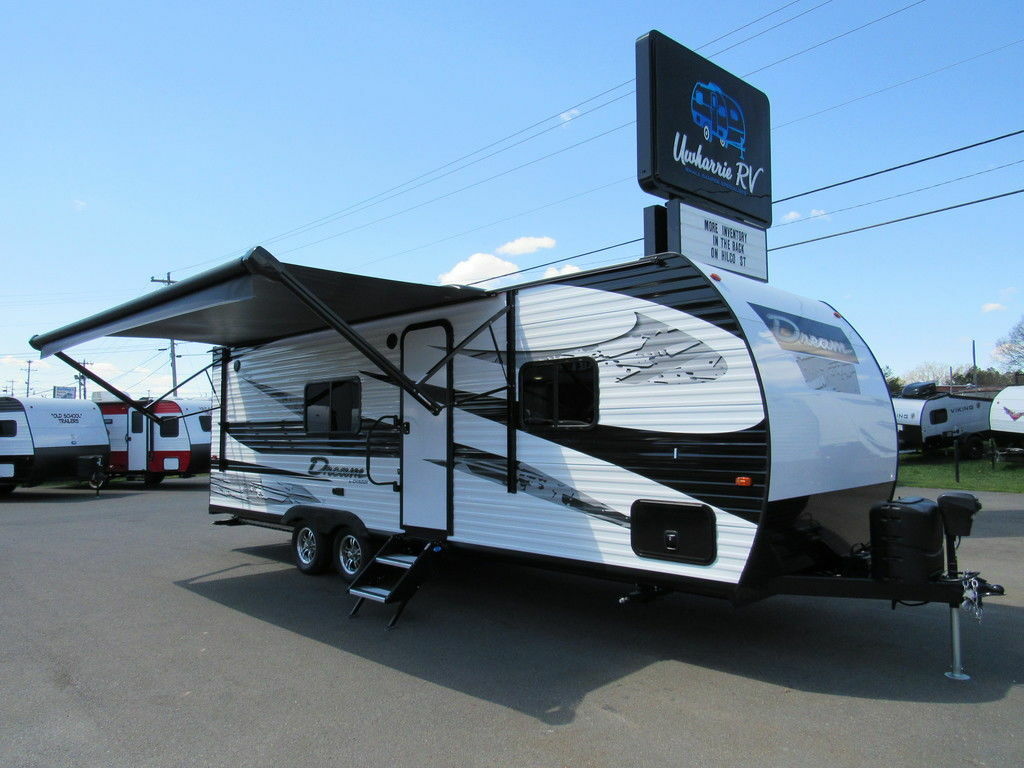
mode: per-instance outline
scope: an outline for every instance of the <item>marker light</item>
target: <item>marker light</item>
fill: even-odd
[[[711,273],[710,275],[711,279],[715,280],[720,282],[722,279],[720,275],[716,273]]]
[[[742,487],[751,487],[753,484],[752,478],[743,476],[735,477],[735,485]]]

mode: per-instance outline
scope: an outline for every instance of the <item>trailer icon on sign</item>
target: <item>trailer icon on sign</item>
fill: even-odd
[[[691,113],[695,124],[703,130],[703,135],[706,142],[717,138],[723,147],[730,146],[736,147],[740,152],[740,158],[743,160],[746,147],[746,129],[743,111],[738,102],[726,94],[717,84],[696,82],[691,97]]]

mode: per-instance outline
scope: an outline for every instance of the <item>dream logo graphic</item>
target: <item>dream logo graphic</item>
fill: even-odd
[[[1023,415],[1024,417],[1024,412],[1014,412],[1009,408],[1004,406],[1003,410],[1010,417],[1012,421],[1017,422]]]
[[[722,147],[733,146],[739,150],[741,159],[745,159],[746,143],[746,124],[742,108],[737,101],[725,93],[717,84],[710,82],[696,82],[691,96],[690,105],[693,121],[697,127],[702,129],[705,141],[718,140]]]

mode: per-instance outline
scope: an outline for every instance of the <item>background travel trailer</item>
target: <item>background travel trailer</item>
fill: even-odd
[[[141,409],[119,401],[102,400],[99,404],[110,440],[110,474],[143,479],[147,485],[155,485],[168,475],[188,476],[208,471],[210,464],[210,445],[212,426],[209,401],[195,400],[172,400],[162,399],[154,404],[142,401],[160,419],[158,424],[144,416]]]
[[[991,401],[985,399],[935,393],[934,385],[913,384],[904,389],[904,396],[892,399],[897,424],[900,450],[934,451],[949,447],[958,439],[966,456],[977,458],[983,454],[984,448],[983,440],[988,436]],[[910,397],[906,395],[917,393],[922,395]]]
[[[1003,449],[1000,454],[1003,459],[1024,460],[1024,386],[1012,386],[1004,389],[997,394],[992,404],[990,419],[991,435],[999,449]]]
[[[7,495],[18,485],[34,485],[49,480],[90,479],[98,469],[105,468],[110,448],[107,435],[99,409],[94,403],[80,400],[0,397],[0,495]]]

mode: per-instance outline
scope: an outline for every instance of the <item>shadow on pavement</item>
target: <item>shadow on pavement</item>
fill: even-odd
[[[617,605],[616,598],[627,590],[624,585],[464,556],[452,556],[438,577],[424,585],[391,633],[383,629],[394,608],[367,603],[354,621],[346,618],[353,603],[340,580],[332,576],[310,579],[293,569],[237,575],[238,569],[177,582],[181,587],[237,611],[406,674],[520,711],[552,726],[572,722],[578,705],[589,693],[658,663],[675,662],[766,682],[779,687],[834,695],[897,701],[965,703],[1001,700],[1024,668],[1024,649],[1014,641],[1024,633],[1024,609],[989,601],[984,624],[962,620],[966,667],[975,679],[966,683],[951,682],[941,674],[949,668],[948,608],[938,605],[892,610],[882,601],[776,597],[738,610],[724,601],[676,593],[647,605]],[[291,562],[288,544],[237,550],[270,561]],[[669,673],[664,685],[677,685],[684,671]]]

